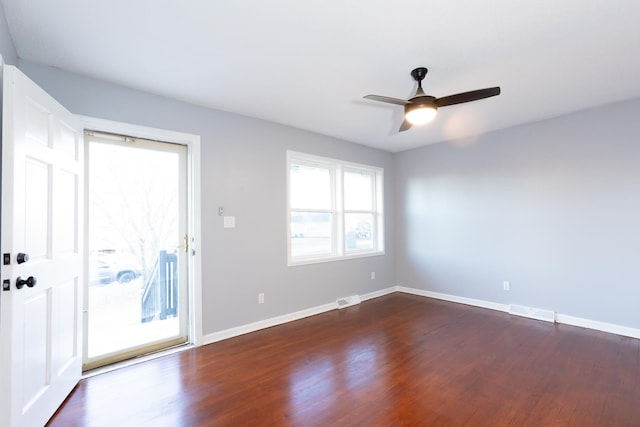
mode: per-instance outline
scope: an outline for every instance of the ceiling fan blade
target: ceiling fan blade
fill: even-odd
[[[474,101],[490,97],[500,95],[500,87],[494,87],[460,93],[436,99],[436,103],[437,107],[441,107],[463,103]]]
[[[409,103],[407,100],[383,96],[375,95],[367,95],[363,98],[376,101],[394,104],[403,106]]]
[[[408,130],[412,127],[412,125],[409,121],[405,119],[402,123],[399,129],[399,132],[402,132]]]

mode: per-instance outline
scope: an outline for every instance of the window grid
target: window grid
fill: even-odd
[[[287,155],[288,245],[288,257],[289,265],[295,265],[339,260],[358,257],[379,255],[384,253],[383,236],[383,218],[382,201],[383,169],[288,151]],[[299,203],[293,208],[292,188],[299,190],[303,177],[294,175],[300,172],[302,168],[314,168],[329,170],[329,186],[331,209],[299,207]],[[323,237],[319,231],[322,224],[319,220],[323,214],[329,217],[329,250],[320,250]],[[345,174],[353,178],[359,175],[369,180],[366,191],[370,194],[363,193],[346,182]],[[357,206],[347,209],[346,205],[355,205],[347,200],[348,186],[351,191],[351,195],[355,197]],[[314,192],[325,193],[309,187],[309,197]]]

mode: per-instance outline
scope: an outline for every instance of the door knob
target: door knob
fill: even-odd
[[[26,279],[22,279],[19,275],[16,281],[16,287],[17,289],[21,289],[26,285],[31,288],[35,286],[37,282],[37,281],[36,277],[30,276]]]
[[[29,259],[29,255],[25,253],[18,253],[17,256],[17,263],[20,264],[27,262]]]

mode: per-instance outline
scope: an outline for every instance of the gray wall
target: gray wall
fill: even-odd
[[[228,113],[207,109],[21,61],[20,69],[74,113],[135,124],[191,133],[200,135],[202,143],[202,186],[203,330],[207,334],[332,302],[339,297],[370,292],[395,285],[393,178],[393,156],[386,152],[275,124]],[[386,255],[305,266],[287,267],[286,218],[286,153],[288,149],[382,167],[385,171]],[[226,214],[236,216],[236,229],[224,229],[216,208],[223,205]],[[265,292],[265,304],[258,305],[258,292]],[[369,274],[376,271],[376,280],[372,281]]]
[[[474,140],[438,144],[400,153],[395,156],[397,220],[397,280],[399,285],[488,301],[549,309],[564,314],[636,328],[640,328],[640,173],[640,100],[634,100],[483,135]],[[502,291],[502,280],[511,280],[511,292]]]
[[[18,56],[11,37],[9,33],[8,27],[4,10],[2,3],[0,1],[0,54],[3,58],[3,61],[7,64],[14,65],[18,65]]]

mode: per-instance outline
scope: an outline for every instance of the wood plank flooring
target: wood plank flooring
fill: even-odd
[[[640,340],[573,327],[515,317],[504,313],[398,293],[345,308],[146,362],[83,380],[52,419],[50,426],[446,426],[640,426]]]

